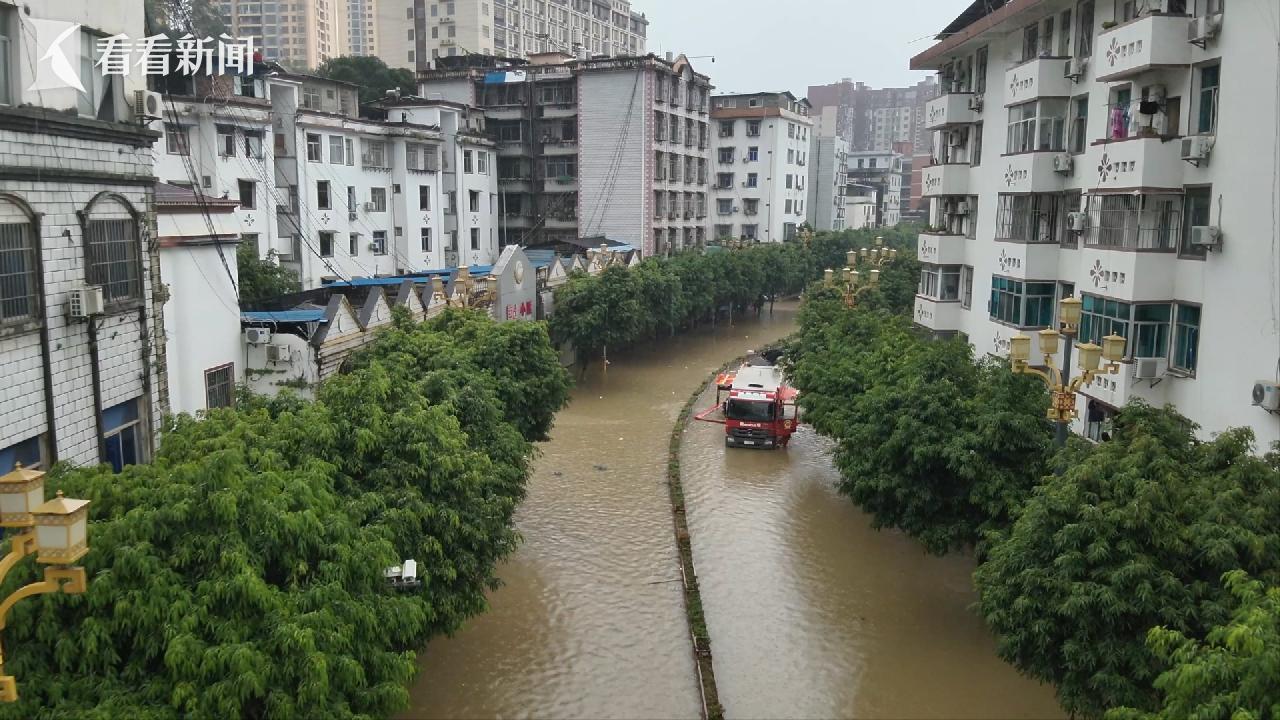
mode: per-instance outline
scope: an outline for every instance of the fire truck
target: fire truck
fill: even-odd
[[[781,369],[772,365],[761,365],[748,362],[735,371],[721,373],[716,379],[716,405],[695,415],[696,419],[725,425],[725,446],[771,449],[785,448],[799,424],[796,403],[797,391],[786,384]]]

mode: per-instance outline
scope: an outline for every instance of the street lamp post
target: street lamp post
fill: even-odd
[[[1076,396],[1081,386],[1090,382],[1097,374],[1113,374],[1118,372],[1125,349],[1125,337],[1111,334],[1103,338],[1101,347],[1091,342],[1076,345],[1081,375],[1071,378],[1071,361],[1073,344],[1078,332],[1081,313],[1081,301],[1073,296],[1060,301],[1059,329],[1047,329],[1039,331],[1040,347],[1044,360],[1044,370],[1030,365],[1031,337],[1021,333],[1013,337],[1010,344],[1010,359],[1013,372],[1038,376],[1045,383],[1051,394],[1052,401],[1046,416],[1056,424],[1055,443],[1061,447],[1067,440],[1070,421],[1076,417]],[[1062,367],[1057,367],[1054,360],[1060,341],[1065,336]]]
[[[12,568],[27,556],[35,554],[37,563],[46,564],[43,580],[25,585],[0,601],[0,631],[6,627],[8,613],[16,603],[28,597],[53,592],[76,594],[86,592],[87,582],[84,567],[70,565],[88,553],[87,522],[89,501],[67,498],[59,491],[53,500],[44,501],[44,471],[24,469],[19,463],[14,470],[0,477],[0,527],[13,529],[10,552],[0,562],[0,584]],[[0,702],[15,702],[18,698],[16,679],[3,673],[3,657],[0,653]]]
[[[845,305],[851,308],[856,306],[858,293],[864,289],[878,286],[881,273],[881,268],[898,257],[897,249],[879,247],[871,249],[865,247],[858,250],[850,250],[846,252],[846,262],[837,279],[835,270],[829,268],[824,271],[824,281],[829,285],[838,285],[842,288]]]

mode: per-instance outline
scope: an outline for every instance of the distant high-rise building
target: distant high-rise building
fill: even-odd
[[[266,60],[279,62],[295,69],[316,68],[326,59],[352,54],[370,54],[363,51],[369,44],[367,33],[356,40],[363,52],[355,53],[350,50],[349,32],[354,28],[367,27],[358,25],[350,16],[353,11],[363,15],[367,6],[371,6],[375,0],[306,0],[302,2],[264,2],[260,0],[221,0],[218,7],[221,18],[234,38],[252,38]]]
[[[827,108],[837,108],[834,119],[836,135],[845,139],[852,151],[891,151],[899,143],[910,142],[916,152],[928,152],[929,135],[923,130],[923,110],[928,101],[939,95],[938,81],[931,77],[910,87],[874,89],[846,77],[837,83],[808,87],[808,98],[816,114]]]

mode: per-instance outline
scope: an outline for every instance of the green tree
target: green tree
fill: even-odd
[[[144,11],[149,26],[148,33],[163,33],[172,37],[177,37],[189,32],[198,37],[208,37],[217,38],[228,31],[211,0],[146,0]]]
[[[1185,718],[1208,720],[1261,720],[1280,717],[1280,587],[1266,588],[1263,583],[1250,579],[1246,572],[1237,570],[1226,574],[1223,580],[1239,605],[1229,622],[1211,629],[1206,639],[1200,641],[1168,628],[1153,628],[1147,636],[1148,646],[1169,668],[1156,679],[1155,686],[1160,696],[1159,710],[1150,713],[1130,708],[1114,710],[1107,713],[1108,720],[1181,720]]]
[[[1213,626],[1227,623],[1233,602],[1220,580],[1222,574],[1239,568],[1272,583],[1280,566],[1280,481],[1275,470],[1251,455],[1252,434],[1246,430],[1229,431],[1204,444],[1194,439],[1194,425],[1174,412],[1131,403],[1118,417],[1112,441],[1075,451],[1068,470],[1045,481],[1025,504],[1011,529],[995,537],[988,556],[975,573],[982,614],[995,632],[1000,655],[1030,676],[1057,684],[1061,703],[1073,714],[1091,717],[1117,705],[1153,711],[1158,699],[1153,683],[1161,669],[1160,661],[1143,640],[1154,626],[1200,638]]]
[[[375,56],[344,56],[325,60],[315,72],[323,77],[359,85],[359,101],[362,105],[385,99],[388,90],[398,90],[401,95],[409,96],[417,94],[416,79],[412,71],[402,68],[389,68],[382,59]]]
[[[239,297],[241,304],[250,304],[292,293],[298,292],[301,288],[297,273],[282,266],[271,257],[264,259],[258,257],[256,247],[251,243],[241,242],[237,249],[236,256]]]

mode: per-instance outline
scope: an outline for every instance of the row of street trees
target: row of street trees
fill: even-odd
[[[1028,676],[1055,684],[1061,703],[1074,717],[1147,718],[1280,718],[1280,458],[1255,456],[1252,431],[1236,428],[1207,441],[1197,439],[1195,426],[1172,409],[1130,405],[1119,415],[1111,441],[1095,445],[1076,439],[1056,458],[1045,413],[1049,398],[1035,379],[1010,373],[1005,360],[975,358],[964,339],[937,341],[920,336],[907,319],[908,303],[862,303],[851,312],[832,290],[816,286],[809,291],[789,354],[807,422],[836,442],[835,461],[841,473],[841,490],[869,512],[878,526],[902,529],[936,554],[974,547],[980,612],[996,635],[1000,655]]]
[[[844,267],[846,251],[872,245],[879,234],[888,246],[909,249],[909,230],[887,229],[818,234],[808,243],[760,244],[732,250],[716,248],[707,252],[685,252],[669,258],[648,258],[635,267],[613,266],[594,276],[576,272],[555,294],[555,310],[549,328],[556,343],[572,343],[584,363],[599,356],[606,349],[619,349],[716,320],[721,313],[737,314],[783,295],[799,293],[808,282],[821,276],[823,269]],[[897,287],[898,293],[909,292],[913,298],[916,279],[911,276],[908,288]]]
[[[496,323],[467,311],[454,310],[420,325],[403,315],[343,372],[319,385],[316,400],[244,398],[236,408],[212,411],[207,418],[176,417],[164,434],[152,463],[127,467],[123,472],[57,467],[50,484],[92,502],[87,593],[46,595],[15,606],[5,632],[5,670],[19,679],[22,700],[0,710],[1,717],[152,718],[347,718],[388,716],[406,707],[415,654],[432,636],[453,631],[485,607],[484,591],[495,584],[495,564],[517,545],[511,516],[523,496],[534,441],[544,438],[571,385],[541,323]],[[390,590],[383,569],[415,558],[423,586],[414,592]],[[30,570],[13,572],[4,593],[35,578]]]

